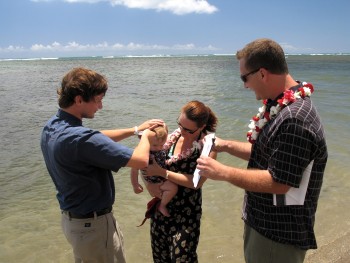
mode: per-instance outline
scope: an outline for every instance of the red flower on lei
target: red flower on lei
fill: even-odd
[[[250,143],[254,144],[260,132],[265,125],[273,118],[285,107],[300,98],[304,98],[311,95],[314,91],[314,86],[310,83],[303,82],[301,87],[295,92],[292,90],[287,90],[283,93],[283,97],[277,100],[277,105],[271,107],[270,112],[267,112],[266,109],[267,100],[263,100],[263,106],[259,108],[258,113],[252,117],[250,124],[248,126],[250,129],[247,134],[247,139]]]

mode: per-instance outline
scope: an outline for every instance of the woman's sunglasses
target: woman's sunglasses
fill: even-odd
[[[194,131],[184,127],[178,122],[180,121],[177,121],[178,126],[183,130],[189,133],[189,134],[193,134],[197,131],[200,129],[198,128],[195,130]]]

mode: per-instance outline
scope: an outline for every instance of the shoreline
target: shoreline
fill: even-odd
[[[308,254],[305,259],[305,263],[345,263],[349,262],[350,256],[350,232],[348,232],[327,244],[323,245],[316,250],[313,251]]]

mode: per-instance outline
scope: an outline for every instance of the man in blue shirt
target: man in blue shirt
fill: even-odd
[[[48,121],[42,131],[41,148],[48,171],[58,191],[57,196],[62,212],[62,226],[64,234],[73,248],[75,262],[125,262],[122,233],[112,213],[112,207],[115,197],[115,189],[112,171],[116,172],[122,167],[132,167],[140,169],[148,166],[150,146],[149,139],[151,132],[147,130],[163,124],[162,120],[151,120],[133,128],[125,129],[97,131],[82,126],[82,118],[94,118],[95,113],[102,108],[102,101],[108,88],[106,79],[101,75],[91,70],[80,68],[75,68],[66,74],[58,91],[59,98],[58,103],[60,107],[56,115]],[[138,129],[144,132],[137,147],[133,150],[116,142],[135,134]]]

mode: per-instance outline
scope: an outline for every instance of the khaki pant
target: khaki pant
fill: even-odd
[[[123,235],[118,224],[115,219],[112,212],[107,214],[93,218],[85,219],[78,219],[70,218],[67,214],[62,214],[61,222],[63,231],[68,241],[72,245],[75,261],[75,263],[125,263],[124,244]]]
[[[244,251],[245,259],[246,263],[302,263],[305,257],[306,251],[294,246],[280,243],[271,240],[265,237],[246,224],[245,223],[244,236]]]

